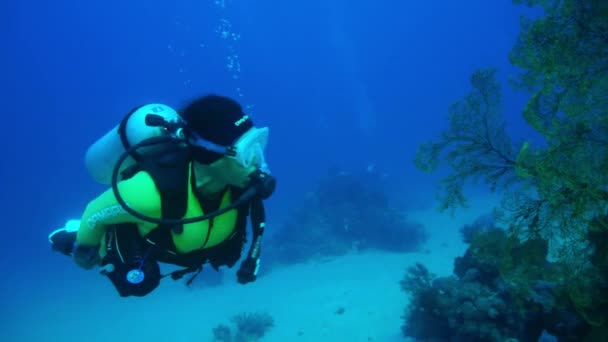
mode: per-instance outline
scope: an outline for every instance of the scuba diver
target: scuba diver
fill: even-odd
[[[251,245],[237,272],[237,282],[244,284],[255,281],[260,264],[261,239],[265,228],[265,215],[263,201],[273,194],[276,183],[268,168],[264,155],[270,129],[255,127],[250,117],[244,113],[240,104],[232,99],[217,95],[207,95],[194,100],[178,113],[168,106],[161,104],[148,104],[134,108],[127,114],[119,125],[110,131],[88,149],[85,160],[88,171],[95,180],[111,187],[88,204],[80,220],[69,220],[64,227],[54,231],[48,236],[52,249],[72,257],[77,264],[87,270],[99,266],[100,273],[109,278],[121,296],[145,296],[158,286],[162,278],[169,276],[175,280],[193,272],[188,284],[201,272],[204,264],[210,264],[216,271],[222,266],[233,267],[240,259],[246,243],[248,217],[251,222]],[[184,268],[165,275],[161,275],[159,263],[173,264]]]

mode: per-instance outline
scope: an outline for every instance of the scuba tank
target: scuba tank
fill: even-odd
[[[129,207],[120,194],[118,184],[125,174],[141,165],[143,170],[149,171],[145,164],[154,166],[158,159],[162,159],[173,154],[179,154],[179,158],[190,158],[189,149],[194,145],[200,146],[195,142],[201,138],[191,136],[186,128],[187,124],[174,109],[162,104],[148,104],[134,108],[129,112],[118,126],[108,132],[88,149],[85,158],[85,163],[90,174],[98,183],[111,185],[114,194],[118,202],[124,210],[140,220],[152,223],[166,225],[182,225],[207,220],[229,211],[257,197],[264,199],[268,198],[274,191],[276,184],[276,179],[263,170],[258,170],[250,175],[251,183],[248,189],[232,204],[222,209],[201,216],[186,219],[176,218],[156,218],[144,215]]]
[[[131,147],[141,142],[151,138],[165,136],[171,133],[165,127],[159,126],[151,126],[147,124],[146,120],[149,114],[153,114],[162,117],[166,122],[175,123],[182,121],[178,113],[173,109],[163,104],[148,104],[142,106],[136,107],[127,114],[120,124],[115,127],[89,147],[85,156],[85,164],[89,174],[96,182],[106,185],[110,185],[112,181],[112,173],[114,168],[122,154]],[[127,158],[121,166],[119,172],[123,172],[137,163],[133,155]],[[152,147],[143,148],[136,151],[140,155],[144,155],[158,150],[158,145],[156,148]]]

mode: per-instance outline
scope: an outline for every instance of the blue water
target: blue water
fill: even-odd
[[[298,1],[240,0],[115,1],[36,0],[3,2],[1,99],[3,128],[0,138],[4,147],[1,172],[2,192],[3,235],[0,244],[2,279],[2,318],[13,308],[37,310],[38,303],[30,299],[33,292],[37,298],[52,298],[59,311],[66,292],[102,279],[84,274],[67,260],[50,251],[46,238],[49,231],[63,225],[67,219],[79,217],[88,201],[105,188],[89,179],[83,164],[84,152],[95,140],[119,122],[128,109],[145,102],[160,102],[179,107],[194,97],[211,92],[232,96],[248,108],[257,125],[271,127],[267,159],[280,182],[276,193],[268,203],[269,227],[280,227],[288,212],[330,166],[351,170],[379,169],[388,176],[394,195],[414,206],[428,206],[434,199],[436,175],[424,175],[412,165],[418,143],[434,137],[447,124],[447,106],[467,93],[470,73],[481,67],[497,67],[504,87],[504,113],[510,133],[519,138],[530,135],[520,116],[526,95],[512,91],[506,81],[515,71],[507,59],[519,29],[519,16],[525,9],[506,0],[420,1],[386,0],[320,0]],[[4,317],[0,325],[12,323]]]

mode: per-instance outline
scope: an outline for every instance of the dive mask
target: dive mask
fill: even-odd
[[[269,129],[268,127],[260,128],[253,127],[242,136],[233,144],[232,149],[234,151],[234,155],[230,155],[230,157],[235,159],[239,164],[245,168],[249,168],[253,166],[267,172],[268,167],[265,160],[264,151],[268,143]]]
[[[193,132],[190,136],[190,144],[195,147],[195,159],[205,164],[209,164],[225,156],[233,159],[241,166],[245,168],[249,168],[253,166],[265,172],[269,172],[267,164],[265,160],[264,151],[268,142],[269,131],[268,127],[259,128],[253,127],[240,137],[231,146],[225,146],[219,145],[208,140]]]

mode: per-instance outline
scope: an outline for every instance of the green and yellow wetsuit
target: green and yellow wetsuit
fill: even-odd
[[[156,223],[145,222],[129,214],[121,207],[113,193],[111,188],[88,204],[81,219],[80,227],[76,239],[79,244],[87,246],[94,246],[103,245],[106,228],[111,225],[126,223],[132,223],[137,226],[140,236],[144,237],[158,227]],[[183,254],[213,247],[228,239],[237,228],[238,214],[238,209],[233,209],[214,218],[212,228],[208,220],[183,225],[183,233],[170,232],[177,253]],[[161,218],[161,196],[151,176],[147,172],[141,171],[131,178],[122,181],[117,185],[121,195],[129,207],[144,215],[155,218]],[[187,209],[183,218],[197,217],[205,214],[201,204],[190,185],[187,194]],[[221,197],[220,209],[230,205],[235,198],[233,191],[228,188]],[[103,247],[99,250],[103,257]],[[189,178],[193,176],[191,170]]]

